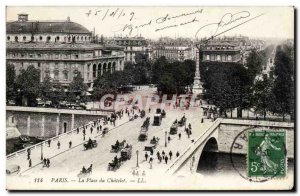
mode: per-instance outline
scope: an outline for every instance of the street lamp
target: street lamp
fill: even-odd
[[[41,142],[41,160],[43,160],[43,142]]]
[[[139,151],[138,150],[136,151],[137,157],[137,163],[136,167],[139,167],[138,160],[138,155]]]
[[[167,131],[165,131],[165,147],[167,147]]]

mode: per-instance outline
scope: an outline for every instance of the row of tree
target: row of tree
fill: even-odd
[[[226,115],[226,111],[231,111],[231,117],[232,115],[232,110],[238,107],[238,117],[242,117],[242,109],[254,109],[254,111],[263,115],[265,120],[266,118],[267,112],[270,112],[282,115],[283,121],[288,113],[293,118],[294,111],[294,73],[293,48],[286,45],[277,46],[275,55],[274,68],[271,72],[269,77],[266,75],[262,75],[262,69],[267,63],[267,58],[271,56],[270,53],[274,50],[274,46],[267,47],[265,50],[258,52],[254,50],[248,55],[246,66],[236,63],[229,63],[203,62],[200,67],[205,91],[204,98],[210,101],[220,109],[220,113]]]
[[[63,87],[60,83],[52,83],[49,75],[46,76],[41,83],[40,78],[40,70],[35,68],[34,66],[28,66],[27,69],[21,69],[19,74],[16,76],[16,71],[14,66],[8,63],[6,70],[6,95],[7,100],[15,100],[16,105],[20,105],[37,106],[37,98],[47,101],[57,102],[61,100],[65,100],[71,102],[76,101],[76,97],[81,96],[88,88],[86,84],[84,84],[83,79],[79,71],[73,79],[67,89]]]

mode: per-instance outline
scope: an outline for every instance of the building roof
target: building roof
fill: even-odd
[[[14,34],[27,33],[31,34],[33,32],[38,34],[39,33],[50,33],[48,34],[55,33],[68,33],[85,34],[90,33],[90,31],[81,25],[77,23],[69,21],[31,21],[23,22],[15,21],[13,22],[7,22],[6,25],[6,33],[9,34]]]
[[[102,49],[113,50],[113,49],[120,50],[124,48],[118,46],[112,45],[103,45],[95,43],[55,43],[51,42],[47,43],[43,42],[29,42],[25,43],[19,42],[7,42],[6,45],[7,50],[24,50],[22,49],[31,50],[87,50]]]

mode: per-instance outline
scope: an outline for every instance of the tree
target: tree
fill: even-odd
[[[262,69],[262,65],[266,63],[266,61],[263,54],[253,49],[249,54],[246,61],[246,66],[248,70],[248,73],[252,82],[254,82],[255,77],[260,73]]]
[[[293,91],[294,87],[294,83],[293,79],[294,73],[294,65],[291,53],[292,50],[288,47],[288,46],[284,45],[282,46],[278,46],[276,50],[275,58],[274,65],[275,63],[274,74],[274,79],[275,77],[273,91],[275,98],[275,103],[273,109],[272,107],[272,111],[282,115],[283,120],[285,119],[285,115],[287,114],[291,114],[293,111],[294,95]]]
[[[43,81],[41,85],[41,93],[40,91],[42,98],[47,99],[51,99],[51,93],[53,89],[53,87],[50,76],[47,74]]]
[[[15,99],[15,95],[16,91],[15,87],[16,85],[15,81],[16,79],[16,74],[15,67],[13,65],[9,64],[7,64],[6,69],[6,96],[7,100]]]
[[[273,83],[271,79],[265,77],[263,80],[257,80],[253,88],[253,105],[255,112],[262,114],[264,118],[265,121],[266,119],[266,113],[267,113],[274,103],[274,95],[272,91],[273,87]]]
[[[78,73],[74,76],[72,81],[69,86],[69,91],[71,92],[78,93],[82,93],[86,91],[87,91],[88,87],[84,82],[84,80],[80,72],[76,72]]]
[[[19,74],[16,81],[16,88],[19,93],[18,100],[17,99],[18,104],[23,105],[35,106],[36,104],[36,99],[38,96],[40,92],[40,70],[39,70],[33,67],[35,66],[30,65],[26,70],[22,69]]]

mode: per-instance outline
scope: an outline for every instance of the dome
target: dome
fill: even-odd
[[[90,31],[81,25],[77,23],[69,21],[62,21],[58,22],[54,21],[28,21],[24,22],[16,21],[14,22],[7,22],[6,25],[6,33],[9,34],[31,34],[34,32],[35,34],[44,33],[50,34],[61,33],[84,34],[88,34],[91,32]]]

